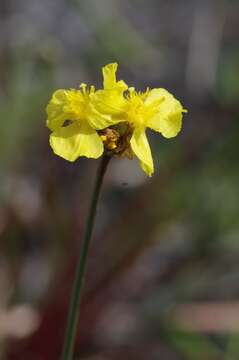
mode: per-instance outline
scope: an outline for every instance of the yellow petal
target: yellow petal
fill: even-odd
[[[118,123],[126,120],[126,116],[123,115],[127,108],[127,102],[124,96],[124,92],[127,88],[127,85],[122,81],[117,81],[116,79],[117,63],[112,63],[103,67],[104,88],[103,90],[99,90],[94,93],[90,95],[89,111],[87,111],[87,119],[92,127],[99,130]]]
[[[181,129],[182,125],[182,112],[185,111],[182,106],[180,102],[171,94],[167,90],[163,89],[154,89],[149,92],[145,103],[149,105],[158,104],[158,110],[156,114],[149,120],[147,126],[156,131],[161,132],[164,137],[168,138],[175,137]]]
[[[90,158],[97,158],[101,156],[103,152],[103,144],[99,136],[96,131],[89,126],[86,122],[79,123],[75,123],[59,129],[53,132],[50,136],[50,144],[55,154],[56,154],[69,161],[75,161],[78,157],[83,156]]]
[[[122,93],[123,91],[127,90],[128,86],[127,85],[123,80],[117,81],[116,78],[116,74],[118,66],[118,64],[116,63],[110,63],[102,68],[103,78],[103,86],[105,90],[109,90],[115,88],[113,89],[117,90]]]
[[[105,111],[104,105],[99,105],[99,103],[95,101],[91,101],[88,106],[87,113],[87,120],[90,126],[94,129],[100,130],[108,127],[119,122],[118,118],[114,118],[111,115],[100,111],[103,108]]]
[[[80,90],[67,90],[61,89],[54,92],[50,101],[46,108],[47,114],[47,126],[53,131],[59,129],[63,125],[65,120],[75,120],[80,118],[81,114],[84,110],[85,104],[85,100],[83,95]]]
[[[121,80],[117,82],[116,79],[116,74],[118,66],[118,64],[116,63],[110,63],[102,68],[103,77],[103,81],[104,89],[110,89],[116,86],[125,90],[127,89],[127,86],[123,80]]]
[[[136,128],[133,133],[132,137],[130,141],[131,147],[135,155],[139,158],[141,166],[141,167],[145,173],[149,176],[153,175],[154,170],[153,159],[152,160],[151,150],[145,133],[145,129]]]
[[[66,115],[63,111],[63,107],[66,100],[65,92],[66,91],[61,89],[54,92],[50,101],[47,106],[46,110],[47,114],[47,126],[52,130],[59,129],[57,128],[61,127],[66,119]]]
[[[118,90],[113,89],[111,90],[100,90],[96,92],[92,98],[92,103],[95,108],[101,113],[110,115],[117,116],[125,112],[127,108],[127,102],[123,95],[123,93],[118,91]]]
[[[118,65],[117,63],[110,63],[102,68],[103,78],[104,89],[108,89],[114,87],[116,83],[116,73]]]

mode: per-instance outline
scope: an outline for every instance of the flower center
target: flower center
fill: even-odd
[[[148,123],[148,120],[154,116],[157,113],[158,109],[158,103],[154,102],[150,104],[146,104],[145,101],[148,95],[150,90],[148,88],[144,93],[136,92],[133,87],[129,89],[128,102],[128,108],[127,112],[128,120],[132,127],[147,127]]]
[[[67,113],[68,113],[71,119],[73,120],[80,121],[86,118],[86,114],[88,110],[88,106],[90,99],[90,94],[94,93],[95,89],[92,85],[88,90],[86,84],[82,83],[80,86],[81,90],[73,90],[69,91],[68,96],[68,101],[67,105],[65,105],[63,110]]]
[[[103,142],[106,153],[110,155],[114,155],[120,157],[126,156],[130,159],[132,159],[133,155],[130,144],[130,141],[133,131],[132,127],[127,123],[123,122],[103,130],[98,131]]]

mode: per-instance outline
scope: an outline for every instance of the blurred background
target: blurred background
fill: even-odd
[[[184,118],[183,129],[179,136],[170,140],[149,132],[156,172],[151,179],[146,177],[140,169],[137,160],[112,160],[106,176],[91,248],[74,359],[97,360],[176,360],[239,359],[239,201],[238,168],[239,148],[239,2],[235,0],[168,1],[156,0],[86,0],[40,0],[1,0],[0,5],[0,360],[57,360],[60,356],[74,271],[80,250],[82,233],[98,161],[81,159],[72,164],[54,155],[48,144],[49,132],[45,125],[45,108],[53,91],[58,88],[78,87],[81,81],[101,86],[101,66],[113,61],[119,62],[119,77],[142,91],[147,87],[164,87],[173,93],[189,111]]]

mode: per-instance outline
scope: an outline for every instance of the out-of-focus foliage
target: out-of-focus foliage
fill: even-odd
[[[166,359],[170,360],[193,359],[238,359],[239,297],[239,228],[238,146],[239,60],[238,36],[239,6],[237,1],[181,1],[137,0],[40,1],[32,0],[17,2],[2,0],[0,4],[0,242],[0,359],[49,360],[59,359],[72,281],[97,163],[81,159],[72,165],[53,155],[48,143],[49,132],[45,127],[45,107],[53,91],[58,88],[76,87],[82,82],[100,84],[99,71],[102,65],[116,60],[120,65],[120,77],[142,89],[146,87],[163,87],[174,93],[188,110],[181,135],[171,141],[149,134],[157,174],[150,180],[141,173],[136,161],[114,159],[111,163],[106,178],[91,249],[80,328],[76,349],[76,358],[92,360],[113,359]]]

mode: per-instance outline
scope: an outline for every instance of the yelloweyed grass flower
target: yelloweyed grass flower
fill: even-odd
[[[81,83],[79,90],[73,89],[68,90],[62,89],[55,91],[47,107],[47,125],[52,132],[50,136],[50,144],[54,152],[58,155],[69,161],[75,161],[78,157],[83,156],[90,158],[98,158],[103,154],[104,148],[102,140],[96,130],[102,128],[101,123],[109,127],[114,121],[111,120],[111,113],[118,115],[122,113],[121,107],[124,107],[126,102],[123,96],[123,92],[127,89],[127,85],[122,81],[116,82],[115,75],[118,64],[110,64],[103,68],[104,89],[96,91],[93,85],[88,90],[86,84]],[[109,111],[108,107],[111,102],[115,105],[113,110]],[[102,110],[101,101],[106,98],[104,109]]]
[[[167,138],[175,137],[181,129],[183,112],[186,112],[178,100],[166,90],[161,88],[149,89],[142,93],[136,92],[133,87],[129,88],[123,80],[116,81],[117,63],[112,63],[103,67],[103,89],[96,91],[92,85],[88,91],[86,84],[82,84],[80,90],[58,90],[54,93],[50,102],[47,107],[47,125],[52,131],[50,138],[50,144],[56,154],[70,161],[74,161],[81,156],[96,158],[100,157],[104,151],[109,155],[124,156],[131,158],[135,155],[139,158],[141,167],[146,174],[150,176],[154,173],[153,161],[150,147],[146,135],[146,129],[149,128],[160,133]]]
[[[130,142],[131,147],[135,155],[139,158],[142,169],[146,172],[147,175],[151,176],[154,171],[153,158],[152,160],[151,150],[145,132],[147,127],[160,133],[167,138],[175,137],[181,129],[182,125],[182,113],[185,111],[179,101],[175,99],[173,95],[166,90],[161,88],[152,89],[152,90],[147,89],[145,93],[137,93],[133,88],[129,88],[128,107],[126,113],[126,120],[133,129],[133,133]]]

